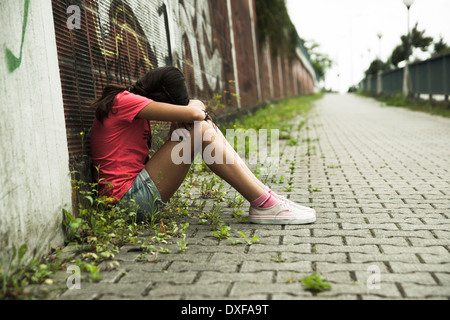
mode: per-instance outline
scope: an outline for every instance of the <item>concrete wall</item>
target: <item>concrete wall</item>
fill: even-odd
[[[61,87],[51,4],[50,0],[27,1],[3,0],[0,4],[0,20],[2,24],[0,31],[0,168],[0,256],[7,260],[13,246],[17,248],[26,243],[30,253],[36,249],[37,254],[48,251],[49,247],[63,244],[63,235],[61,230],[62,208],[71,208],[71,190],[69,172],[68,153]]]

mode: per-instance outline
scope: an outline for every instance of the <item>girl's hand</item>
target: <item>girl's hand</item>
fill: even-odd
[[[204,119],[205,121],[214,122],[212,118],[206,110],[204,103],[198,100],[191,100],[189,107],[191,107],[199,109],[205,113],[205,117]]]
[[[188,106],[188,107],[193,108],[200,110],[204,112],[206,112],[206,108],[203,102],[198,100],[191,100]]]
[[[198,108],[198,109],[205,110],[206,108],[203,102],[199,100],[190,100],[189,105],[187,106],[191,107]]]

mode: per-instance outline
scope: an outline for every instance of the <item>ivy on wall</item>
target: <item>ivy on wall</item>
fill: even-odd
[[[285,0],[255,0],[257,16],[257,22],[259,37],[259,41],[260,45],[266,44],[267,40],[270,44],[274,55],[278,55],[280,51],[286,50],[290,59],[296,57],[296,52],[299,42],[299,37],[296,29],[291,20],[287,9]]]

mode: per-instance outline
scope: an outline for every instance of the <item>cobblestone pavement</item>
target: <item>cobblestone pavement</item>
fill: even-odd
[[[234,245],[229,241],[215,239],[208,226],[200,225],[196,219],[191,219],[188,234],[189,247],[185,253],[177,253],[175,243],[171,254],[158,254],[151,263],[136,262],[140,253],[135,246],[125,246],[115,258],[121,263],[117,269],[102,273],[103,279],[100,283],[81,283],[81,290],[68,290],[60,299],[189,299],[242,300],[324,299],[450,299],[450,120],[398,108],[384,107],[372,100],[351,95],[326,95],[316,106],[301,130],[294,133],[299,145],[283,142],[280,170],[269,181],[273,189],[295,201],[314,207],[317,211],[318,220],[314,225],[298,226],[260,226],[237,222],[230,214],[231,210],[224,205],[222,219],[231,226],[230,234],[233,239],[243,238],[236,231],[243,231],[249,237],[258,236],[261,241],[250,245]],[[316,273],[328,279],[332,289],[315,295],[305,290],[299,279]],[[273,181],[282,176],[286,178],[282,184]],[[229,189],[229,198],[236,194]],[[302,119],[296,119],[295,124],[301,123]],[[292,178],[290,188],[287,181]]]

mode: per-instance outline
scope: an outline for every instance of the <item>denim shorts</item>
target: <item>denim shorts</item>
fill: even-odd
[[[137,213],[137,222],[141,222],[151,218],[162,210],[168,204],[163,202],[159,192],[155,184],[149,175],[146,169],[144,168],[134,181],[131,188],[125,195],[120,202],[121,205],[129,208]]]

